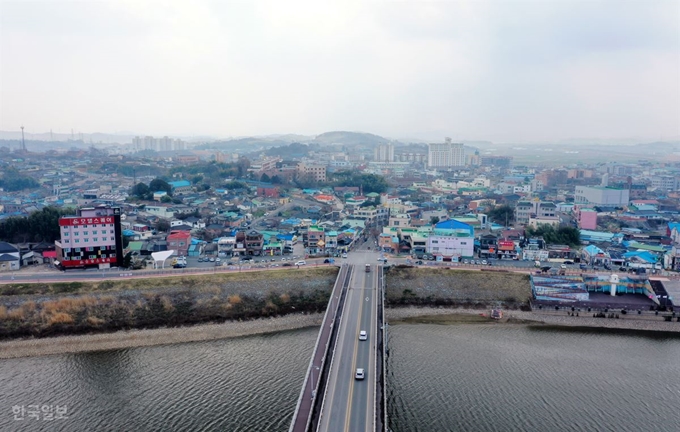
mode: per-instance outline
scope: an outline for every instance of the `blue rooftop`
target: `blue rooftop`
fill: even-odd
[[[189,181],[185,180],[181,180],[177,181],[172,181],[167,183],[170,185],[174,190],[174,188],[185,187],[190,187],[191,185],[191,183]]]

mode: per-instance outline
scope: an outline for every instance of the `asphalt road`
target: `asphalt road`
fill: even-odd
[[[350,254],[347,260],[356,264],[355,269],[345,305],[335,353],[329,376],[326,395],[319,425],[319,431],[360,431],[373,430],[374,422],[375,388],[376,372],[375,364],[376,360],[377,281],[376,261],[371,262],[371,273],[365,273],[365,265],[372,258],[377,259],[377,254],[358,251]],[[365,380],[355,380],[356,368],[365,369]],[[368,341],[358,341],[359,330],[366,330],[368,334]]]

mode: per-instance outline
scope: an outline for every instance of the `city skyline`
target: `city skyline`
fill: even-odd
[[[89,4],[58,2],[41,3],[3,2],[0,6],[0,75],[0,130],[15,130],[24,124],[27,132],[70,131],[106,132],[133,131],[131,135],[236,137],[294,133],[312,135],[334,130],[365,131],[396,139],[414,138],[433,142],[450,135],[455,141],[532,142],[584,138],[657,140],[680,138],[680,26],[677,21],[680,5],[676,2],[598,2],[545,4],[500,2],[319,4],[257,2],[250,4],[170,3],[159,9],[147,2],[100,2]]]

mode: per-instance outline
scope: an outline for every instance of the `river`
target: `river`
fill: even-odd
[[[395,432],[418,431],[548,431],[639,430],[680,431],[676,410],[680,400],[680,338],[663,335],[649,336],[628,332],[564,330],[521,325],[471,324],[454,325],[400,324],[389,328],[388,391],[390,426]],[[0,379],[2,383],[0,426],[1,431],[282,431],[287,430],[318,330],[312,328],[250,337],[92,353],[0,360]],[[30,418],[26,412],[23,420],[15,420],[12,408],[33,405],[66,406],[68,418],[50,420]]]

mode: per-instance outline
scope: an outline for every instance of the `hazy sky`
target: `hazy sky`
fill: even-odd
[[[209,135],[221,137],[281,133],[316,134],[333,130],[366,131],[390,137],[485,139],[501,142],[552,140],[580,137],[662,139],[680,138],[680,1],[603,1],[337,2],[248,1],[240,2],[214,1],[0,1],[0,130],[17,130],[22,123],[29,132],[127,132],[156,135]]]

